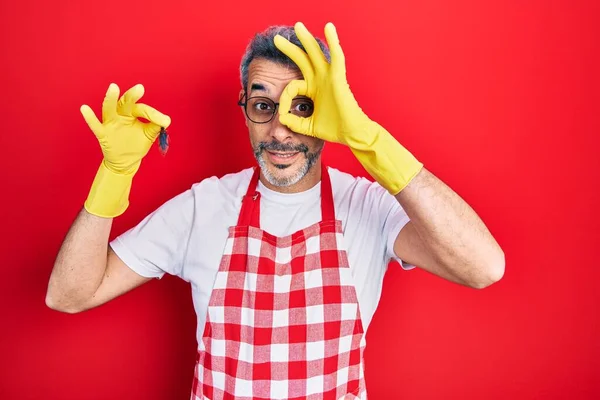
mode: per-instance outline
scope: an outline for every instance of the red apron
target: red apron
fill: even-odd
[[[346,251],[341,249],[342,225],[335,217],[332,190],[327,168],[323,165],[321,195],[322,221],[288,236],[278,237],[260,229],[260,193],[256,191],[260,169],[256,168],[242,205],[237,227],[231,227],[209,302],[203,336],[199,346],[191,400],[308,399],[366,399],[363,363],[365,341],[358,303]]]

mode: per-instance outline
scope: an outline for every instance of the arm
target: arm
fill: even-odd
[[[399,233],[394,246],[396,255],[407,262],[453,282],[476,288],[484,288],[501,279],[504,273],[504,253],[479,217],[468,204],[446,185],[424,167],[402,191],[395,196],[411,220]]]
[[[160,131],[161,127],[168,127],[171,121],[169,117],[144,104],[136,103],[144,94],[143,85],[136,85],[128,90],[119,99],[119,87],[111,83],[106,93],[102,107],[102,123],[95,115],[89,106],[83,105],[80,112],[98,140],[104,156],[90,190],[84,206],[71,227],[59,251],[48,285],[46,303],[52,309],[72,313],[82,311],[102,304],[150,280],[134,272],[117,257],[108,244],[113,218],[122,214],[129,207],[129,195],[133,179],[141,164],[142,159],[148,152]],[[144,123],[140,121],[139,116],[150,122]]]
[[[460,197],[424,168],[422,164],[387,131],[363,112],[350,90],[346,77],[345,58],[334,26],[330,22],[325,26],[325,34],[330,50],[331,62],[327,61],[316,40],[302,23],[296,23],[295,30],[306,51],[302,50],[281,36],[276,36],[274,40],[278,48],[292,59],[303,73],[304,81],[291,81],[281,95],[279,115],[280,122],[296,132],[348,146],[369,174],[398,200],[412,220],[401,231],[395,241],[394,250],[404,260],[450,280],[474,287],[484,287],[497,280],[502,276],[504,268],[504,255],[481,221],[473,211]],[[309,118],[300,118],[288,112],[292,99],[297,95],[306,95],[314,99],[315,112]]]
[[[46,298],[47,306],[55,310],[70,313],[80,312],[100,305],[127,292],[151,279],[143,277],[134,272],[117,257],[108,244],[109,236],[113,219],[98,217],[82,209],[69,230],[56,259],[50,278]]]

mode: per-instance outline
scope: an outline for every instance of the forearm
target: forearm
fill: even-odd
[[[396,197],[408,215],[424,246],[436,262],[436,267],[455,277],[469,286],[484,287],[500,279],[504,271],[504,255],[500,247],[482,221],[470,206],[449,187],[424,168]]]
[[[74,221],[63,242],[58,254],[49,281],[46,302],[49,307],[58,310],[68,312],[75,312],[88,300],[92,297],[102,281],[107,263],[108,241],[113,219],[99,217],[91,214],[83,208]]]

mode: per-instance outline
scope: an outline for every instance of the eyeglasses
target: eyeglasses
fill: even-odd
[[[238,103],[238,105],[244,107],[245,113],[249,120],[258,124],[262,124],[270,122],[276,114],[279,104],[268,97],[258,96],[247,98],[245,102],[243,101],[247,95],[245,91]],[[309,117],[313,114],[314,108],[312,100],[306,97],[298,97],[293,99],[289,112],[299,117],[305,118]]]

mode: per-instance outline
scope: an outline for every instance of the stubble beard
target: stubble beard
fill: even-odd
[[[299,182],[309,172],[321,155],[323,148],[323,144],[314,152],[311,153],[306,145],[302,144],[296,146],[277,142],[266,143],[261,141],[257,146],[253,146],[254,154],[257,161],[266,180],[272,185],[278,187],[285,187],[293,185]],[[271,172],[263,155],[266,150],[277,151],[285,151],[289,152],[296,151],[300,152],[304,154],[304,161],[302,165],[293,175],[284,177],[277,177]],[[273,164],[277,169],[282,170],[292,167],[292,164]]]

